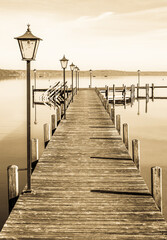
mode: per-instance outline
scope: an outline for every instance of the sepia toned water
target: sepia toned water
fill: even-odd
[[[8,216],[7,169],[8,165],[16,165],[20,168],[26,168],[26,79],[5,79],[0,81],[0,197],[0,230]],[[124,110],[124,106],[116,106],[116,114],[121,114],[121,123],[129,123],[130,137],[130,141],[133,139],[139,139],[141,147],[141,174],[150,189],[151,167],[156,166],[156,165],[162,167],[163,171],[163,212],[166,219],[167,219],[167,100],[154,100],[154,103],[149,99],[147,114],[146,111],[146,101],[143,99],[139,101],[136,100],[133,106],[129,105]],[[51,115],[55,113],[54,109],[46,106],[36,105],[36,110],[32,108],[31,116],[32,134],[32,138],[39,138],[39,144],[40,156],[44,148],[43,137],[43,124],[50,123]],[[133,76],[119,77],[93,77],[93,87],[103,87],[106,85],[112,87],[113,83],[116,86],[122,86],[122,84],[129,86],[132,84],[137,84],[137,77]],[[144,86],[146,83],[151,84],[167,86],[167,76],[149,76],[145,77],[141,77],[141,86]],[[47,79],[39,78],[37,81],[37,88],[47,88],[52,84],[58,81],[62,81],[62,79]],[[19,173],[20,191],[23,189],[26,183],[26,172],[20,171]],[[155,97],[167,97],[167,89],[155,89]],[[90,83],[88,78],[80,78],[80,87],[88,87]],[[140,94],[145,96],[145,91],[141,89]],[[71,79],[67,79],[69,87],[71,83]],[[37,124],[33,123],[36,119]],[[34,80],[32,79],[32,84],[34,84]]]

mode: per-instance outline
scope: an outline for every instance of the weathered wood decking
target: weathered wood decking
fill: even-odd
[[[33,193],[21,195],[5,225],[0,235],[1,239],[28,239],[91,240],[140,239],[151,240],[167,239],[167,225],[152,198],[144,181],[137,170],[110,119],[94,90],[80,90],[74,101],[67,110],[67,120],[62,120],[59,126],[43,154],[32,176],[32,183]]]

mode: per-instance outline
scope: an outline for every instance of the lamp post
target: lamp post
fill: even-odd
[[[140,87],[140,70],[136,71],[138,72],[138,84]]]
[[[90,74],[90,89],[92,86],[92,70],[91,69],[89,70]]]
[[[36,69],[33,70],[34,74],[34,89],[36,89]],[[34,124],[37,124],[37,120],[36,111],[36,103],[34,107],[35,107],[35,117]],[[33,102],[34,100],[34,90],[33,92]]]
[[[72,103],[73,101],[73,73],[75,66],[73,63],[70,65],[72,79]]]
[[[74,69],[76,73],[76,96],[77,94],[77,74],[78,68],[79,67],[75,66],[75,69]]]
[[[36,69],[33,70],[34,74],[34,87],[36,90]]]
[[[79,89],[79,74],[80,70],[81,69],[77,68],[78,72],[78,91]]]
[[[66,107],[65,92],[65,70],[67,66],[68,62],[68,59],[65,58],[65,54],[61,60],[60,59],[61,65],[61,66],[63,69],[63,74],[64,88],[64,119],[66,119]]]
[[[31,149],[30,145],[31,137],[31,107],[30,101],[31,103],[30,94],[30,88],[31,84],[30,73],[30,62],[35,59],[39,43],[41,39],[37,37],[32,34],[30,29],[30,25],[28,23],[27,27],[28,25],[27,31],[22,35],[14,39],[18,40],[18,42],[20,49],[22,57],[22,61],[23,60],[27,61],[27,192],[31,192]]]

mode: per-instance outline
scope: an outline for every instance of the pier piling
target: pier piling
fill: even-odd
[[[50,140],[50,136],[51,138],[50,133],[50,124],[46,123],[45,125],[44,123],[44,147],[46,148],[47,145]]]
[[[140,141],[136,139],[135,139],[133,140],[132,141],[132,158],[137,168],[140,170]]]
[[[121,120],[120,115],[116,115],[116,128],[120,136],[121,132]]]
[[[51,121],[52,135],[53,135],[57,127],[57,114],[52,114],[51,117]]]
[[[9,213],[10,213],[14,206],[18,198],[19,194],[19,189],[18,172],[18,166],[14,165],[10,165],[10,167],[9,165],[7,169],[8,181],[8,193],[9,209]]]
[[[32,173],[33,171],[34,170],[39,159],[39,143],[38,139],[34,138],[32,139],[31,140],[31,152],[32,152],[31,157]]]
[[[129,128],[127,123],[124,123],[123,126],[123,141],[127,149],[129,149]]]
[[[115,108],[111,108],[111,119],[114,125],[115,125]]]
[[[154,199],[156,204],[162,213],[162,169],[160,167],[156,166],[157,167],[152,167],[151,170],[151,183],[152,195]]]

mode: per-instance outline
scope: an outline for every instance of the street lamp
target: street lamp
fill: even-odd
[[[140,70],[136,71],[138,72],[138,84],[140,87]]]
[[[33,70],[34,74],[34,89],[36,89],[36,69]],[[36,103],[35,106],[35,117],[34,124],[37,124],[37,120],[36,111]],[[33,102],[34,102],[34,90],[33,92]],[[33,104],[34,104],[34,103],[33,103]]]
[[[78,67],[76,65],[74,69],[76,73],[76,96],[77,94],[77,75]]]
[[[90,89],[92,86],[92,70],[91,69],[89,70],[90,74]]]
[[[73,101],[73,73],[75,66],[72,62],[72,64],[70,66],[72,78],[72,103]]]
[[[36,69],[33,70],[34,74],[34,87],[36,90]]]
[[[61,60],[60,59],[61,65],[61,66],[63,69],[63,73],[64,87],[64,119],[66,119],[66,109],[65,94],[65,70],[67,67],[68,61],[69,60],[65,58],[65,54]]]
[[[31,149],[30,145],[31,137],[31,114],[30,101],[31,103],[30,96],[30,87],[31,83],[30,74],[30,62],[35,59],[39,43],[41,39],[37,37],[32,34],[30,29],[30,25],[28,23],[27,27],[28,26],[27,30],[24,34],[19,37],[14,38],[17,40],[18,40],[19,47],[21,52],[22,60],[28,61],[27,62],[27,192],[31,192]]]
[[[80,70],[81,69],[77,68],[78,72],[78,91],[79,89],[79,74]]]

